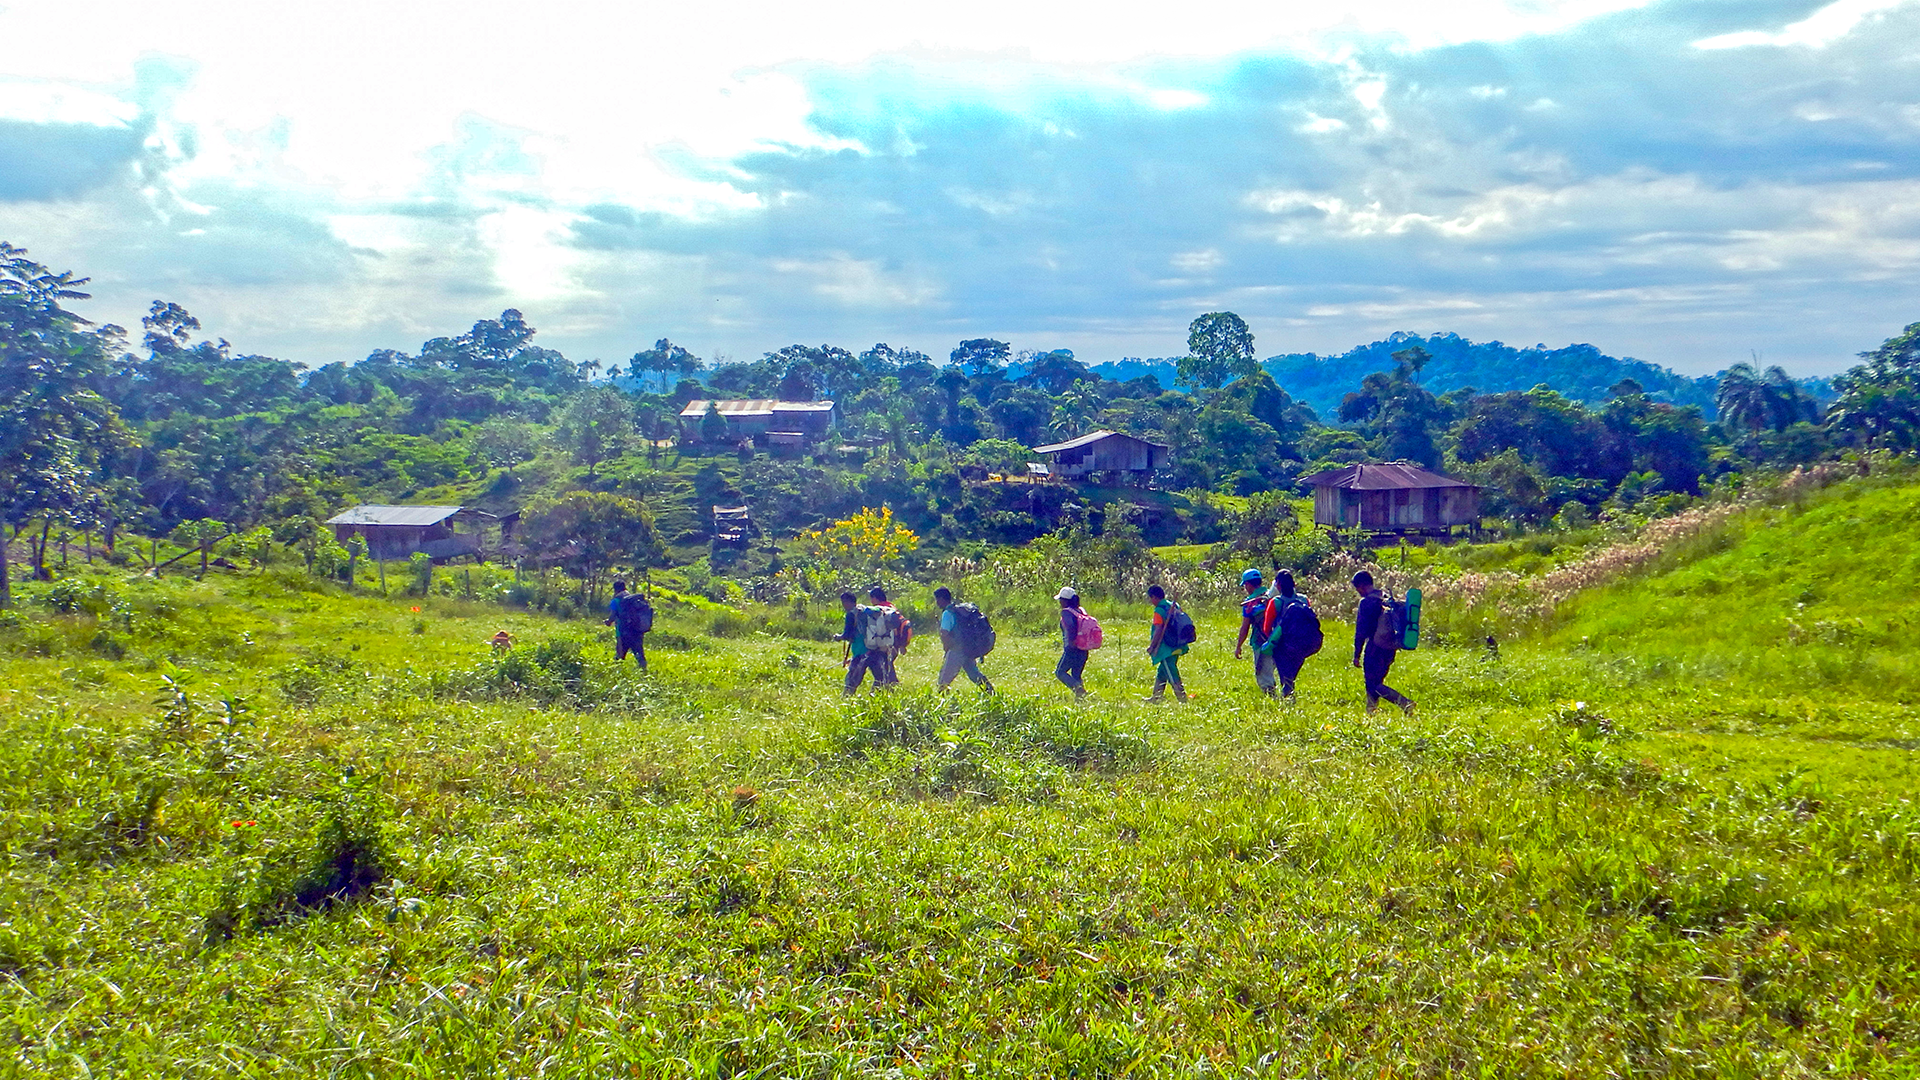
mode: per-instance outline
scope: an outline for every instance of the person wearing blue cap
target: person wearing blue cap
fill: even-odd
[[[1267,611],[1272,598],[1265,588],[1263,574],[1258,568],[1249,568],[1242,575],[1241,580],[1246,596],[1241,605],[1243,617],[1234,653],[1236,659],[1242,658],[1244,647],[1251,633],[1264,633]],[[1265,642],[1263,636],[1256,636],[1254,658],[1256,685],[1269,697],[1275,696],[1279,678],[1273,651],[1261,648]]]

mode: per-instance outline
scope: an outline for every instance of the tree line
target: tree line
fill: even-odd
[[[1109,428],[1168,444],[1172,453],[1153,486],[1174,494],[1177,538],[1217,538],[1232,499],[1292,488],[1301,475],[1357,461],[1405,459],[1489,485],[1492,511],[1522,525],[1681,498],[1751,468],[1808,462],[1856,447],[1915,448],[1920,422],[1920,322],[1832,381],[1836,399],[1825,407],[1782,371],[1735,364],[1717,382],[1715,420],[1698,405],[1660,400],[1631,377],[1613,383],[1604,402],[1586,403],[1546,386],[1484,394],[1466,386],[1435,394],[1422,379],[1432,355],[1410,343],[1344,393],[1329,417],[1301,402],[1258,361],[1246,323],[1230,311],[1195,318],[1171,389],[1152,376],[1106,379],[1067,350],[1019,351],[991,337],[959,341],[944,359],[880,342],[866,349],[792,344],[744,362],[707,362],[665,338],[611,368],[535,344],[536,330],[514,309],[476,322],[464,333],[312,369],[206,338],[197,319],[175,303],[155,301],[138,333],[85,321],[67,306],[84,297],[85,278],[53,271],[0,241],[0,526],[27,544],[41,576],[47,547],[59,533],[167,535],[195,522],[299,531],[353,503],[437,496],[506,507],[591,489],[633,499],[663,523],[664,542],[698,537],[704,504],[746,498],[773,528],[796,531],[882,504],[934,543],[1021,542],[1079,510],[1072,491],[1012,500],[972,484],[989,472],[1020,472],[1035,445]],[[690,458],[675,441],[686,402],[714,396],[836,401],[840,441],[874,449],[856,458]]]

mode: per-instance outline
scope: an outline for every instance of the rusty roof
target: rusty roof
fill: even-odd
[[[1437,474],[1407,462],[1356,464],[1303,477],[1299,482],[1311,486],[1363,490],[1386,490],[1442,488],[1474,488],[1478,486]]]

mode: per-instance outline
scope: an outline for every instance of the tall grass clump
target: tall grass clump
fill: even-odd
[[[966,796],[992,802],[1014,797],[1043,801],[1052,798],[1067,773],[1114,775],[1151,768],[1161,753],[1145,736],[1112,723],[1112,718],[1078,706],[1047,705],[1033,700],[987,695],[969,701],[926,694],[894,694],[850,701],[825,731],[829,760],[870,765],[901,795],[913,797]]]

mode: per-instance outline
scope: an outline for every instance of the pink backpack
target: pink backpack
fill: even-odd
[[[1083,610],[1075,608],[1075,618],[1076,622],[1073,643],[1074,648],[1088,651],[1100,648],[1103,644],[1103,634],[1101,626],[1095,618]]]

